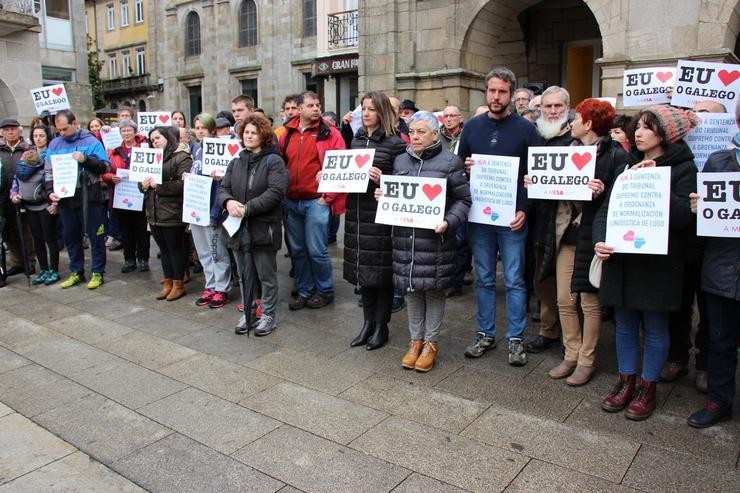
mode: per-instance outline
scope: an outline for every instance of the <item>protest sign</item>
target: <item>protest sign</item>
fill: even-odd
[[[374,159],[375,149],[363,149],[331,150],[327,151],[324,158],[318,190],[319,193],[362,193],[367,190],[369,179],[369,171]]]
[[[100,131],[101,136],[104,146],[106,150],[111,150],[116,148],[120,146],[123,142],[120,132],[120,129],[117,127],[111,127],[108,132]]]
[[[129,170],[123,169],[116,169],[116,175],[122,179],[116,186],[115,184],[112,208],[135,211],[143,211],[144,194],[139,191],[137,182],[133,182],[129,180]]]
[[[55,194],[61,199],[74,196],[77,184],[79,171],[78,168],[78,162],[72,157],[72,153],[67,154],[59,154],[51,156],[53,183],[53,189]]]
[[[238,156],[241,149],[239,142],[235,139],[223,140],[225,139],[207,137],[203,139],[202,164],[201,173],[206,176],[210,176],[213,170],[217,176],[223,176],[229,163]]]
[[[669,222],[670,186],[670,166],[627,170],[620,174],[614,182],[609,203],[607,222],[606,244],[613,247],[616,253],[667,254]]]
[[[408,176],[382,175],[380,186],[383,192],[378,205],[376,216],[376,222],[384,224],[429,229],[433,229],[443,221],[444,217],[446,197],[446,180],[441,178],[414,177]]]
[[[697,173],[697,189],[699,197],[697,205],[697,236],[704,236],[734,238],[740,238],[740,172],[729,172],[713,173]]]
[[[47,110],[50,114],[54,114],[61,110],[70,109],[70,105],[64,84],[56,84],[30,90],[34,104],[38,115]]]
[[[508,227],[515,216],[516,212],[517,184],[520,158],[516,157],[483,155],[473,154],[471,157],[474,162],[470,169],[470,188],[472,200],[468,221],[477,223]]]
[[[211,192],[212,178],[207,176],[201,176],[189,173],[184,179],[182,218],[183,222],[197,225],[206,226],[210,225],[210,196]]]
[[[359,129],[362,125],[362,106],[357,106],[352,112],[352,118],[351,116],[350,126],[352,130],[353,135],[356,134]]]
[[[532,181],[527,190],[529,199],[570,200],[590,201],[592,197],[592,190],[587,186],[589,181],[594,178],[596,158],[596,146],[551,146],[547,147],[529,147],[528,154],[528,174]]]
[[[225,229],[231,238],[232,237],[239,229],[244,218],[242,217],[237,217],[229,215],[226,218],[223,223],[224,230]]]
[[[696,113],[700,120],[700,124],[692,130],[685,139],[694,154],[694,160],[700,172],[709,155],[713,152],[727,148],[732,145],[732,140],[738,129],[735,119],[734,113]]]
[[[623,107],[645,106],[656,104],[670,103],[670,99],[667,92],[667,87],[673,87],[676,67],[653,67],[649,68],[630,69],[624,71],[623,84]]]
[[[676,82],[671,102],[675,106],[691,108],[699,101],[712,100],[723,104],[728,110],[735,108],[737,98],[740,91],[740,65],[693,61],[679,60],[675,75]]]
[[[171,113],[169,112],[140,112],[137,116],[138,133],[148,136],[151,129],[157,126],[172,126]]]
[[[150,176],[154,177],[156,184],[162,184],[162,168],[163,150],[158,148],[132,148],[131,152],[129,180],[136,182],[141,182],[145,178]]]

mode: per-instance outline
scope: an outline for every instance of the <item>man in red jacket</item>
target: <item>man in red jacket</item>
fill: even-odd
[[[345,149],[345,144],[338,130],[324,121],[321,116],[321,104],[317,94],[308,90],[298,97],[299,114],[285,124],[286,131],[280,137],[279,143],[290,175],[290,181],[285,201],[285,219],[286,235],[293,261],[298,295],[288,304],[291,311],[306,308],[320,308],[332,302],[334,295],[332,265],[328,250],[328,227],[330,216],[344,213],[346,194],[318,193],[317,175],[321,168],[326,150]]]

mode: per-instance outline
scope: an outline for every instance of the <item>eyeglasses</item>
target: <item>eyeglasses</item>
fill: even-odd
[[[445,114],[442,116],[446,119],[449,118],[453,118],[463,116],[460,114]]]

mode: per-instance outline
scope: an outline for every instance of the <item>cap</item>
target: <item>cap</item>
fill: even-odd
[[[6,118],[1,120],[0,121],[0,128],[13,127],[17,127],[21,126],[19,122],[15,119],[11,118]]]
[[[231,127],[231,124],[229,120],[223,117],[218,117],[220,118],[216,118],[215,123],[216,121],[216,127],[220,129],[220,128],[224,128]]]
[[[406,99],[401,102],[401,106],[400,107],[402,110],[407,109],[413,110],[414,112],[418,112],[419,110],[415,105],[414,101],[407,99]]]

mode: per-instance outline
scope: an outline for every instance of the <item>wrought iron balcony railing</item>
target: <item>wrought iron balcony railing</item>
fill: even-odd
[[[358,10],[347,11],[328,14],[328,48],[331,50],[358,46]]]

